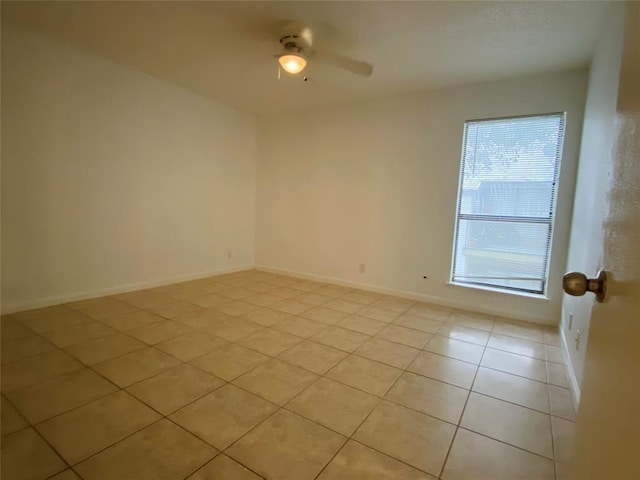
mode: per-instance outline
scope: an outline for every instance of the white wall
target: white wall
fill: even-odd
[[[573,71],[434,91],[363,105],[259,118],[256,264],[260,266],[400,292],[438,303],[557,325],[560,316],[561,278],[565,265],[569,226],[587,77],[585,71]],[[461,146],[464,121],[470,119],[551,112],[568,111],[550,275],[549,300],[478,290],[448,284],[452,246]],[[359,264],[365,263],[366,273],[359,273]]]
[[[24,31],[2,25],[2,290],[3,312],[85,296],[153,284],[254,264],[254,233],[256,132],[255,118],[143,74]],[[227,250],[232,250],[232,259],[227,259]]]
[[[602,225],[605,214],[606,198],[612,165],[617,97],[623,42],[625,4],[621,2],[611,7],[595,51],[590,71],[579,164],[567,267],[567,271],[579,271],[594,277],[601,265],[603,236]],[[579,398],[579,387],[581,383],[588,340],[589,326],[594,295],[588,294],[583,297],[572,297],[565,295],[563,302],[562,328],[570,361],[570,367],[575,395]],[[575,343],[576,331],[580,331],[580,341]],[[571,313],[574,319],[570,323]]]
[[[260,118],[257,146],[255,118],[148,76],[16,28],[3,26],[2,39],[2,162],[2,306],[7,311],[161,283],[254,264],[401,293],[436,302],[549,323],[557,322],[560,302],[559,280],[564,268],[575,163],[586,84],[585,72],[562,73],[441,90],[355,106]],[[568,110],[568,124],[551,273],[550,300],[544,300],[448,285],[456,194],[463,124],[466,119]],[[259,150],[257,196],[255,161]],[[367,273],[358,273],[359,263],[366,263]]]

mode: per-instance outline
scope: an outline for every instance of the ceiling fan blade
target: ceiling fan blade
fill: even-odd
[[[303,27],[300,33],[300,37],[303,39],[307,46],[307,47],[311,47],[313,44],[313,33],[310,27],[306,26],[304,27]]]
[[[313,60],[323,62],[349,71],[357,75],[364,77],[368,77],[372,75],[373,70],[373,66],[366,62],[357,60],[341,55],[333,53],[321,51],[315,51],[313,55]]]

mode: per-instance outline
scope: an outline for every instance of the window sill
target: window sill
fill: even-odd
[[[544,294],[538,294],[499,289],[501,288],[494,288],[486,286],[473,285],[467,284],[450,281],[446,284],[452,286],[472,289],[475,290],[479,290],[508,295],[513,296],[519,296],[533,299],[543,301],[552,301],[549,297]]]

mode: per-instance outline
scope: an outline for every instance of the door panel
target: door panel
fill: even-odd
[[[571,230],[571,239],[568,253],[567,270],[582,272],[593,277],[602,266],[603,234],[602,227],[607,209],[607,196],[610,189],[613,164],[612,158],[616,136],[617,103],[624,39],[625,3],[617,3],[609,7],[594,54],[589,77],[589,86],[585,111]],[[571,378],[575,395],[579,397],[579,386],[582,382],[593,300],[593,296],[573,297],[564,295],[562,310],[563,315],[562,328],[571,365]]]
[[[593,304],[582,387],[582,393],[576,428],[575,453],[572,477],[577,480],[602,479],[640,479],[640,2],[629,2],[627,6],[625,34],[616,117],[615,142],[610,184],[602,226],[603,244],[601,264],[610,272],[607,300],[601,304]]]

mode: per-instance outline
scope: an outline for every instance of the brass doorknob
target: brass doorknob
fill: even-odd
[[[590,279],[584,274],[580,272],[571,272],[564,275],[563,280],[563,290],[568,294],[574,296],[582,296],[588,291],[594,293],[596,296],[596,301],[603,302],[606,292],[607,275],[605,270],[600,270],[597,277]]]

